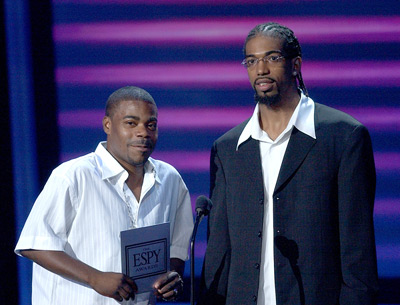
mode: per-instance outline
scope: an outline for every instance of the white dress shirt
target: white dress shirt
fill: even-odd
[[[54,170],[34,205],[27,220],[15,249],[16,254],[25,249],[64,251],[71,256],[101,271],[121,272],[121,255],[120,232],[134,227],[142,227],[161,223],[170,222],[171,241],[170,252],[171,257],[187,260],[189,242],[193,226],[193,217],[188,189],[176,169],[167,163],[150,158],[145,165],[145,174],[140,198],[138,202],[124,181],[128,178],[128,173],[105,148],[106,142],[101,142],[95,152],[63,163]],[[82,305],[119,304],[113,299],[102,296],[89,287],[68,280],[49,271],[33,263],[32,304],[37,305],[51,304],[64,305],[77,304]],[[135,301],[124,301],[123,304],[148,304],[149,294],[136,295]],[[153,296],[149,303],[154,303]]]
[[[301,93],[300,101],[294,111],[285,130],[273,141],[266,132],[261,129],[259,122],[259,105],[257,104],[252,116],[243,131],[238,141],[237,148],[250,137],[259,141],[265,195],[264,198],[264,210],[263,233],[262,248],[260,270],[260,278],[257,305],[276,305],[275,281],[274,274],[273,214],[273,194],[286,149],[294,126],[300,131],[315,139],[314,112],[314,101]]]

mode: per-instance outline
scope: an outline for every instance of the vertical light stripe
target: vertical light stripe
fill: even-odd
[[[32,68],[30,50],[30,19],[28,9],[28,0],[4,0],[5,16],[9,93],[12,142],[14,185],[15,219],[16,227],[16,235],[19,236],[31,206],[38,192],[38,174],[37,169],[35,119],[33,104]],[[30,304],[31,294],[31,286],[32,266],[31,262],[26,259],[18,258],[17,261],[19,287],[24,287],[24,289],[19,289],[19,299],[21,304]]]

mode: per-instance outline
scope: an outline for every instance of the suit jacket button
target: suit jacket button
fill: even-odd
[[[253,302],[256,302],[257,300],[257,296],[255,295],[254,294],[252,298]]]
[[[262,232],[260,230],[257,234],[258,237],[262,237]]]
[[[256,269],[259,269],[260,265],[259,263],[255,263],[254,266]]]

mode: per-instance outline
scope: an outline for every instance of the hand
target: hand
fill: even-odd
[[[127,300],[135,298],[135,294],[137,291],[137,287],[135,283],[132,279],[125,275],[120,273],[106,272],[98,272],[93,278],[90,282],[91,287],[97,292],[102,295],[108,297],[112,298],[119,302],[123,302],[123,299]]]
[[[122,303],[123,299],[127,300],[130,298],[134,299],[137,291],[137,287],[134,281],[127,276],[120,273],[108,272],[102,272],[86,264],[79,260],[74,258],[62,251],[38,250],[25,250],[20,253],[50,271],[66,278],[92,287],[95,291],[104,296],[112,298]]]
[[[181,277],[178,273],[179,272],[171,271],[157,279],[153,286],[155,290],[155,294],[157,298],[161,298],[166,301],[172,301],[176,300],[183,290],[183,281]]]

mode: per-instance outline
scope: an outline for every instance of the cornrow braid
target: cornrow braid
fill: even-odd
[[[249,40],[257,36],[263,36],[279,38],[283,41],[283,50],[285,53],[285,57],[292,58],[298,57],[302,57],[301,47],[298,40],[294,34],[292,30],[287,27],[274,22],[269,22],[267,23],[259,24],[250,31],[245,41],[243,52],[246,56],[246,46]],[[308,92],[305,86],[302,76],[301,71],[299,71],[296,76],[299,83],[299,87],[303,92],[308,97]]]

